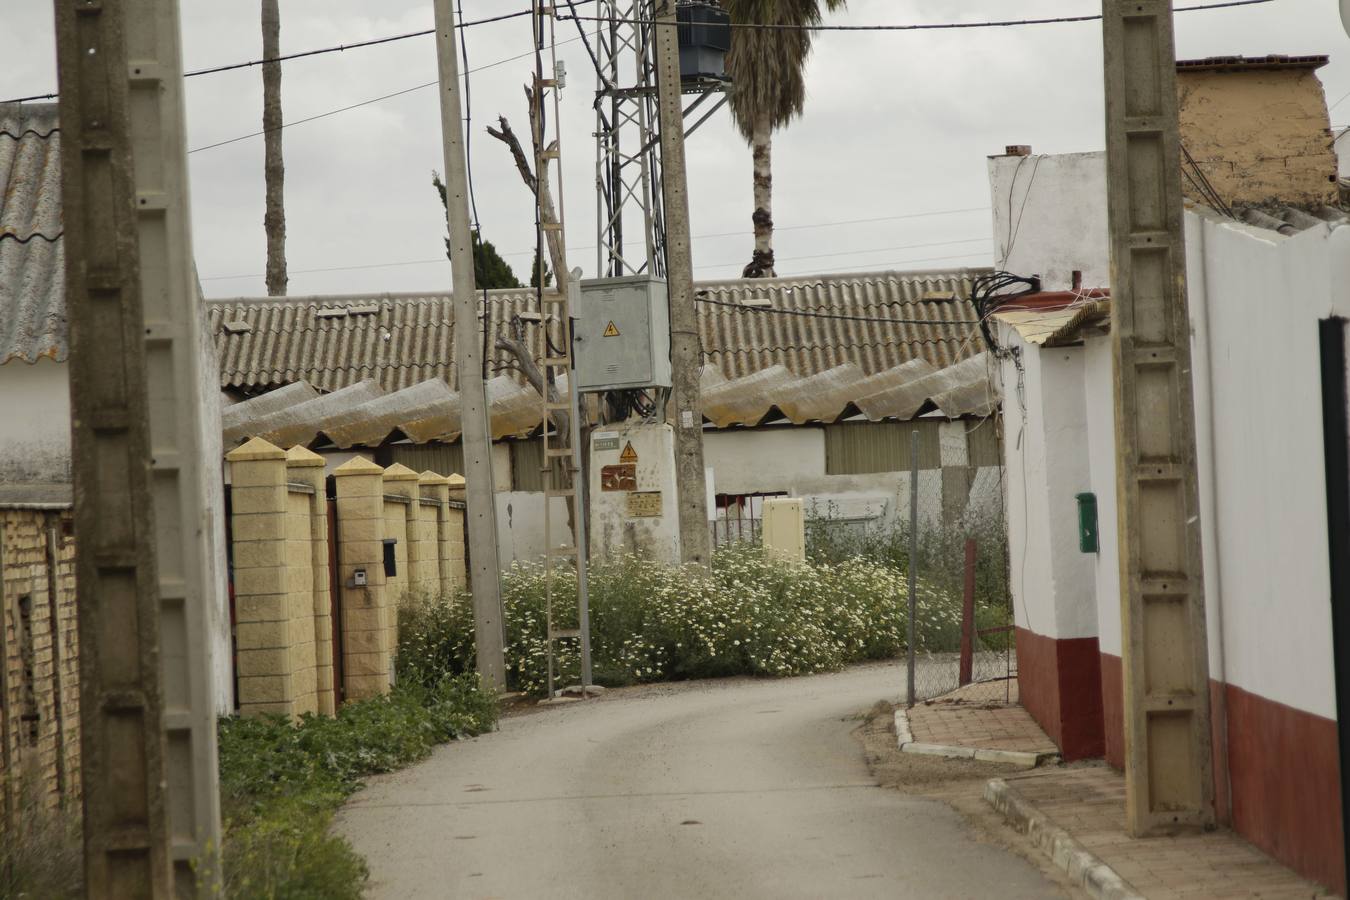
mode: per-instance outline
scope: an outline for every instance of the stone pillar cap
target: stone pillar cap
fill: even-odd
[[[367,476],[384,474],[384,469],[370,460],[358,456],[351,459],[334,470],[333,475],[339,477],[359,475]]]
[[[415,481],[419,479],[418,474],[410,468],[400,463],[396,463],[383,470],[385,480],[400,481]]]
[[[226,460],[230,462],[237,462],[286,459],[286,453],[280,448],[263,439],[255,437],[226,454]]]
[[[457,473],[449,476],[448,475],[447,482],[451,488],[461,487],[465,487],[465,480],[463,476]]]
[[[448,485],[450,479],[429,470],[421,473],[419,477],[420,484],[425,485]]]
[[[301,467],[320,467],[326,464],[323,457],[301,445],[296,445],[287,450],[285,454],[288,466]]]

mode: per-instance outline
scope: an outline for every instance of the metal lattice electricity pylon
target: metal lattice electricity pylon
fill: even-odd
[[[643,274],[665,277],[665,219],[663,202],[655,42],[655,0],[602,0],[597,4],[596,61],[598,71],[596,102],[597,276],[614,277]],[[688,136],[727,103],[728,82],[706,78],[683,82],[683,92],[696,98],[683,112],[686,122],[714,94],[722,96],[685,130]]]

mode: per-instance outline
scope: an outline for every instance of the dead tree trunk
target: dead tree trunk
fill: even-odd
[[[506,145],[526,186],[537,199],[541,223],[558,222],[547,165],[536,170],[506,118],[498,116],[499,128],[487,127],[488,134]],[[516,367],[539,393],[555,403],[560,399],[556,384],[547,383],[524,338],[521,328],[510,338],[498,335],[493,345],[513,355]],[[557,231],[546,231],[544,235],[554,275],[554,290],[565,291],[571,274],[566,268],[561,234]],[[585,504],[588,485],[587,473],[588,467],[584,451],[589,442],[589,429],[584,416],[584,397],[578,405],[583,412],[581,427],[581,468],[578,495]],[[527,85],[524,89],[528,105],[532,137],[542,131],[536,125],[539,113],[538,94]],[[565,411],[552,410],[550,420],[559,433],[567,434],[571,419]],[[575,507],[568,503],[568,524],[575,543],[577,535]],[[543,321],[538,325],[548,334],[555,334],[548,321]],[[566,334],[564,323],[558,323],[557,334]],[[533,145],[534,158],[538,158],[540,148]],[[546,149],[557,149],[555,142]]]
[[[266,288],[269,296],[286,296],[288,279],[285,254],[284,167],[282,148],[281,65],[278,61],[263,64],[263,122],[265,149],[265,190],[266,194],[264,223],[267,247],[266,274]],[[264,59],[274,59],[280,55],[279,40],[280,25],[278,0],[261,0],[261,19]]]

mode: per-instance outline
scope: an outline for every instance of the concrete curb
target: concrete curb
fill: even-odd
[[[1147,900],[1109,866],[1076,842],[1069,833],[1055,825],[1003,779],[993,779],[986,784],[985,799],[1015,829],[1024,834],[1076,883],[1080,885],[1096,900]]]
[[[901,752],[957,759],[970,759],[978,761],[1019,766],[1030,769],[1059,759],[1059,754],[1054,752],[1018,751],[954,746],[924,743],[914,741],[906,710],[896,708],[894,715],[898,747]]]

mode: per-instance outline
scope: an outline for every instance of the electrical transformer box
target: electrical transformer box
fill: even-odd
[[[575,314],[575,366],[580,390],[585,392],[671,387],[670,341],[667,286],[663,280],[644,275],[582,281]]]

